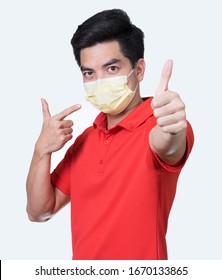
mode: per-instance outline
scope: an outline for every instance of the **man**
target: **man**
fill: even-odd
[[[68,150],[64,158],[50,176],[51,154],[60,149],[71,139],[73,122],[64,118],[80,109],[81,105],[75,105],[52,117],[47,102],[42,98],[43,124],[41,133],[36,143],[34,153],[27,180],[27,193],[28,197],[27,210],[30,221],[46,221],[71,201],[71,212],[73,259],[167,259],[166,235],[168,218],[175,194],[178,177],[191,151],[193,143],[192,129],[186,120],[185,107],[178,94],[168,89],[168,84],[172,72],[173,62],[169,59],[164,66],[155,97],[142,99],[140,93],[140,83],[143,79],[145,70],[143,32],[131,23],[125,11],[114,9],[100,12],[87,20],[78,27],[71,41],[74,51],[75,58],[82,72],[87,100],[101,111],[92,126],[86,129],[75,141]]]

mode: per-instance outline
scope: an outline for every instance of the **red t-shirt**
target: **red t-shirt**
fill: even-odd
[[[113,260],[130,259],[134,260],[143,259],[167,259],[166,233],[169,213],[175,196],[177,182],[179,174],[191,151],[193,143],[193,133],[189,122],[187,132],[187,148],[185,156],[178,166],[171,166],[161,161],[150,149],[148,138],[150,131],[156,124],[150,104],[152,98],[148,98],[116,126],[109,130],[106,129],[106,114],[100,113],[97,117],[92,127],[87,128],[76,140],[74,144],[69,148],[64,158],[51,175],[52,184],[71,197],[71,220],[73,252],[73,259],[98,260],[108,259]]]

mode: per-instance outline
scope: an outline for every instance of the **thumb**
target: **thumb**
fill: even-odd
[[[49,107],[47,101],[43,98],[41,98],[42,109],[43,115],[43,120],[45,120],[51,117],[50,110],[49,112]]]
[[[160,81],[158,86],[156,90],[156,95],[159,95],[163,93],[167,90],[168,90],[168,84],[171,77],[173,66],[173,61],[171,60],[167,60],[163,68],[161,75]]]

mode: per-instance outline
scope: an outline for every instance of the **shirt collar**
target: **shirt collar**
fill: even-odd
[[[148,118],[153,114],[153,111],[150,104],[152,100],[152,96],[147,98],[143,98],[143,103],[142,103],[137,107],[127,116],[114,127],[109,130],[106,129],[107,125],[107,118],[105,113],[101,112],[96,118],[93,124],[95,128],[102,130],[106,133],[110,132],[114,132],[122,128],[123,128],[130,131],[138,127],[139,126]]]

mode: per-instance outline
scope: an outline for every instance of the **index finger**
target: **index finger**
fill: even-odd
[[[75,104],[77,105],[74,105],[64,110],[60,113],[54,116],[54,117],[56,120],[60,120],[60,121],[62,120],[74,112],[80,109],[81,107],[81,105],[79,104]]]
[[[168,60],[168,62],[167,60],[164,66],[161,74],[161,78],[158,86],[156,91],[156,95],[158,95],[164,93],[167,89],[168,91],[168,84],[171,77],[173,66],[173,62],[172,60]]]

